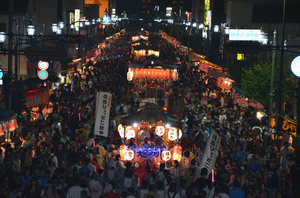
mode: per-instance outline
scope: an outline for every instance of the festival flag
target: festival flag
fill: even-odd
[[[95,125],[95,135],[103,136],[104,137],[108,137],[109,125],[109,121],[110,109],[112,96],[113,95],[108,92],[98,92],[97,95],[96,106]]]

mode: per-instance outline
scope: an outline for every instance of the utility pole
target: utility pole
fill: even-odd
[[[283,8],[282,25],[281,43],[280,64],[280,68],[279,81],[278,98],[278,104],[277,108],[279,116],[281,114],[282,100],[282,95],[283,87],[282,83],[283,79],[283,59],[284,47],[285,29],[285,16],[286,4],[286,0],[283,0]]]
[[[8,29],[8,109],[11,110],[12,108],[12,64],[13,46],[13,19],[14,5],[14,1],[12,0],[10,1],[9,2],[9,12]]]
[[[274,70],[276,62],[276,34],[277,33],[276,30],[274,30],[273,35],[273,41],[272,48],[273,46],[272,56],[272,60],[271,75],[271,79],[270,96],[270,112],[273,112],[273,105],[274,89]]]

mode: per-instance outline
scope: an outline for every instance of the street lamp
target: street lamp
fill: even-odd
[[[3,43],[5,42],[6,38],[6,33],[4,32],[0,32],[0,43],[4,44]]]
[[[27,32],[29,36],[33,36],[35,33],[35,26],[31,25],[28,25],[27,28]]]
[[[62,31],[59,27],[56,32],[56,34],[60,35]]]
[[[60,29],[63,29],[64,27],[64,23],[63,22],[59,22],[59,24],[58,24]]]
[[[52,32],[55,33],[56,33],[58,29],[58,25],[55,23],[53,23],[52,26]]]
[[[204,24],[200,23],[202,24],[199,24],[199,29],[203,29],[204,28]]]
[[[91,25],[90,24],[90,23],[87,19],[85,22],[86,27],[87,26]]]
[[[219,25],[214,25],[214,32],[219,32]]]

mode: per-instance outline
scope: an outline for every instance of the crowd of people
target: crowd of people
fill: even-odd
[[[61,85],[51,96],[48,105],[43,105],[39,107],[37,119],[31,119],[30,109],[25,110],[18,118],[18,127],[14,142],[2,144],[0,151],[0,197],[7,198],[23,197],[28,198],[42,197],[53,198],[83,198],[87,197],[96,198],[116,198],[120,197],[129,198],[135,197],[142,198],[228,198],[266,198],[297,197],[295,177],[292,173],[295,163],[291,137],[270,127],[267,119],[258,120],[255,116],[255,109],[247,108],[242,108],[235,104],[230,92],[226,92],[217,86],[216,80],[204,72],[200,71],[197,65],[191,66],[188,57],[180,53],[179,49],[160,39],[160,46],[163,50],[162,57],[168,63],[180,60],[179,66],[179,80],[172,88],[169,99],[170,108],[176,100],[183,100],[184,109],[177,117],[182,124],[183,137],[182,142],[191,142],[183,149],[182,158],[178,161],[174,160],[171,167],[167,167],[161,162],[159,169],[155,170],[149,166],[145,166],[145,174],[140,178],[136,175],[134,166],[131,162],[121,161],[119,148],[122,143],[117,131],[117,127],[120,122],[118,115],[136,112],[138,105],[126,81],[127,65],[133,59],[130,55],[130,33],[123,33],[118,40],[103,49],[96,63],[89,62],[86,67],[76,71],[73,75],[71,84]],[[106,91],[112,93],[112,104],[110,112],[110,129],[108,138],[94,136],[93,129],[95,118],[96,95],[97,91]],[[222,139],[213,173],[205,168],[198,167],[211,131],[217,132]],[[134,146],[134,138],[131,143]]]

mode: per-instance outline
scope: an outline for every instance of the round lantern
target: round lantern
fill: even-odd
[[[129,126],[127,127],[126,127],[125,131],[125,135],[126,139],[135,138],[135,133],[134,129],[130,126]]]
[[[124,128],[121,123],[120,125],[119,123],[118,127],[118,131],[121,138],[124,138]]]
[[[171,158],[171,152],[167,150],[163,151],[162,150],[161,157],[164,161],[169,161]]]
[[[177,139],[181,139],[182,137],[182,131],[179,129],[178,135],[179,133],[179,138]]]
[[[129,160],[129,161],[134,159],[134,151],[132,150],[126,150],[125,153],[125,160]]]
[[[168,133],[168,138],[170,141],[174,141],[177,140],[177,129],[174,127],[170,127]]]
[[[172,156],[173,160],[175,160],[180,161],[181,157],[182,149],[182,147],[178,145],[175,145],[173,148],[173,155]]]
[[[125,158],[125,152],[127,149],[127,148],[126,144],[124,144],[120,146],[120,152],[121,160],[123,160],[124,162]]]
[[[155,133],[159,136],[163,136],[163,135],[165,132],[165,128],[162,126],[157,126],[155,130]]]

